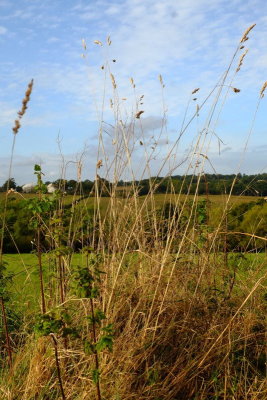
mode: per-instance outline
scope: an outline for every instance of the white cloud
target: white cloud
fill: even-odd
[[[0,126],[4,126],[9,125],[13,122],[17,115],[17,110],[9,104],[5,102],[1,102],[0,100],[0,110],[1,108],[0,115]]]
[[[7,28],[3,27],[5,26],[0,26],[0,35],[5,35],[7,32]]]
[[[52,37],[48,38],[47,42],[50,43],[56,43],[60,41],[61,40],[57,37]]]
[[[12,6],[12,3],[8,2],[10,1],[4,0],[0,0],[0,7],[4,7],[3,8],[5,7]]]

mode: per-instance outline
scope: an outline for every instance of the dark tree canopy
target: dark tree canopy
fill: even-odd
[[[1,190],[2,191],[6,191],[10,189],[16,189],[17,186],[14,178],[9,178],[11,179],[6,180],[6,182],[2,185]]]

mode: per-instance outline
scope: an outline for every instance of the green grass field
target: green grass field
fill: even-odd
[[[5,254],[3,259],[7,264],[7,272],[13,275],[12,285],[10,288],[12,295],[13,302],[17,308],[32,312],[40,310],[40,290],[39,275],[38,260],[36,254]],[[236,270],[236,283],[246,282],[246,286],[249,287],[249,276],[253,277],[252,282],[259,276],[267,270],[267,253],[248,253],[244,254],[234,253],[229,253],[228,258],[229,272]],[[45,254],[42,257],[45,283],[48,282],[53,264],[52,258]],[[72,255],[71,272],[75,271],[78,265],[85,265],[85,260],[82,254],[77,253]],[[136,254],[127,255],[125,265],[129,265],[133,257],[136,263],[136,257],[141,257]],[[47,294],[50,289],[45,284]],[[218,254],[215,256],[218,258]]]
[[[13,303],[20,309],[32,311],[36,311],[40,309],[40,303],[39,305],[40,295],[39,270],[38,265],[38,260],[36,254],[5,254],[2,260],[7,263],[7,272],[13,276],[12,284],[10,287]],[[45,282],[47,282],[52,269],[52,261],[45,253],[42,258],[43,264],[43,269]],[[80,265],[84,262],[82,255],[74,253],[72,263],[73,267]],[[48,292],[48,288],[46,284],[46,292]]]

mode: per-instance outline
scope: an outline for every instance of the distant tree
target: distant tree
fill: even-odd
[[[63,179],[59,179],[55,180],[54,182],[52,182],[55,187],[60,190],[65,191],[66,189],[67,180]]]
[[[14,178],[11,178],[9,179],[4,183],[2,187],[1,186],[2,191],[5,191],[9,189],[16,189],[16,185],[17,186]]]
[[[66,189],[67,193],[71,194],[75,194],[74,193],[77,188],[77,181],[75,180],[68,180],[66,183]]]
[[[94,184],[95,183],[89,180],[86,180],[82,182],[82,188],[84,193],[88,194],[92,191]]]

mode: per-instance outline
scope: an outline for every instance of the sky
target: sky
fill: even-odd
[[[41,164],[47,182],[60,178],[63,158],[66,166],[66,177],[75,179],[77,175],[77,161],[82,160],[82,179],[94,179],[96,162],[101,158],[104,164],[98,174],[104,174],[105,164],[112,161],[116,132],[122,134],[122,129],[115,128],[114,111],[110,106],[110,97],[120,106],[118,117],[127,133],[135,126],[135,136],[140,148],[133,151],[133,168],[135,177],[168,173],[163,160],[171,149],[174,153],[173,174],[183,173],[179,162],[204,128],[218,90],[216,84],[227,68],[245,30],[255,23],[243,50],[239,51],[234,61],[227,85],[241,90],[237,93],[225,86],[221,102],[216,109],[216,117],[211,126],[213,138],[203,146],[203,155],[209,153],[204,171],[220,173],[254,173],[267,172],[267,131],[266,124],[267,98],[259,99],[260,90],[267,78],[267,0],[94,0],[0,0],[0,185],[8,178],[13,135],[12,129],[29,81],[34,78],[34,86],[26,114],[22,117],[21,130],[17,133],[11,175],[19,185],[34,181],[33,168],[35,163]],[[201,110],[183,136],[178,149],[175,144],[183,125],[195,114],[197,104]],[[98,136],[101,127],[107,156],[98,153]],[[247,49],[247,53],[240,71],[234,75],[240,55]],[[144,170],[145,157],[151,158],[151,170]],[[116,83],[115,98],[111,77],[110,72],[114,77]],[[195,88],[200,88],[194,101],[191,93]],[[138,120],[134,117],[140,108],[144,112]],[[213,96],[201,107],[206,98],[214,88]],[[159,74],[163,77],[164,89],[159,80]],[[136,100],[142,96],[141,100],[136,110]],[[157,151],[153,150],[153,142],[157,142]],[[130,81],[132,76],[135,86],[134,90]]]

